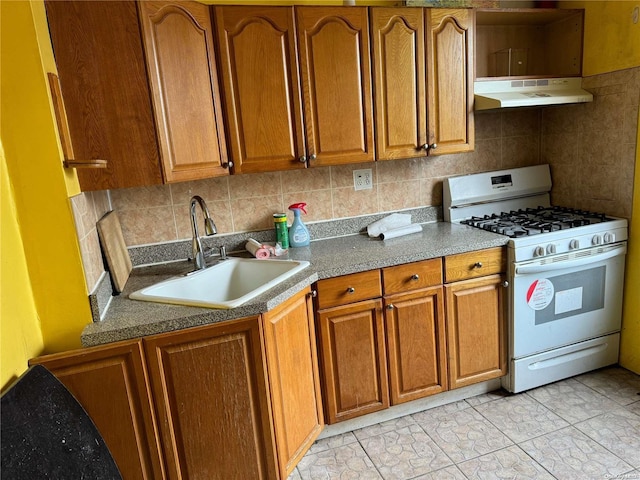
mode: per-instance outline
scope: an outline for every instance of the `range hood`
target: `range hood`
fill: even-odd
[[[478,81],[474,82],[475,110],[482,110],[515,107],[553,105],[589,102],[593,101],[593,95],[580,87],[582,80],[579,76],[569,78],[535,79],[513,80],[498,80]]]

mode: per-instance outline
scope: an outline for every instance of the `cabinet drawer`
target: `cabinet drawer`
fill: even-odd
[[[318,299],[318,307],[321,309],[378,297],[382,296],[382,289],[379,269],[337,277],[318,281],[317,285]]]
[[[382,269],[383,282],[385,295],[406,292],[411,290],[434,286],[442,284],[442,260],[439,258],[407,264]]]
[[[445,282],[450,283],[455,281],[468,279],[504,272],[506,269],[506,254],[504,246],[455,255],[445,256]]]

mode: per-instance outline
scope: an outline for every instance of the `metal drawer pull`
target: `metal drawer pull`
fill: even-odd
[[[418,274],[414,274],[411,276],[411,280],[417,281],[420,278]]]
[[[473,268],[482,268],[483,265],[482,262],[476,262],[473,266]]]
[[[388,310],[392,310],[396,307],[392,304],[388,304],[387,307]]]
[[[348,292],[346,293],[353,294],[355,292],[355,288],[353,287],[348,287],[346,291]]]

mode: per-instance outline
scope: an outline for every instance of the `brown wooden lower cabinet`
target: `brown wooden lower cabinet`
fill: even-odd
[[[269,403],[265,368],[261,348],[261,334],[257,316],[244,319],[147,337],[143,340],[147,353],[152,387],[158,413],[159,427],[169,479],[221,479],[240,478],[263,479],[277,478],[274,441],[269,422]]]
[[[87,411],[104,438],[125,479],[159,480],[164,478],[187,480],[270,479],[285,480],[320,433],[324,425],[317,362],[315,330],[309,287],[263,315],[170,332],[139,339],[35,358],[30,363],[44,365],[66,385]]]
[[[30,361],[30,365],[41,364],[53,373],[68,389],[85,409],[97,427],[116,462],[125,480],[154,480],[164,478],[164,473],[160,455],[159,447],[141,340],[128,341],[35,358]]]
[[[391,400],[392,405],[406,402],[445,391],[447,390],[447,368],[445,323],[442,285],[401,294],[385,296],[385,317],[389,364],[389,376]]]
[[[384,328],[381,299],[373,299],[317,311],[318,317],[322,355],[322,369],[324,377],[326,412],[329,424],[388,408],[389,402]]]
[[[311,297],[308,288],[283,304],[263,315],[266,356],[271,397],[272,412],[281,478],[287,478],[321,432],[324,425],[316,348],[315,326]]]
[[[503,277],[498,274],[457,282],[445,285],[449,364],[449,384],[452,389],[503,376],[507,373],[507,361],[506,322]]]
[[[317,316],[325,411],[328,423],[338,422],[445,391],[500,377],[506,374],[507,339],[506,335],[505,292],[500,272],[504,272],[506,264],[504,248],[498,247],[444,257],[432,259],[320,280],[318,284]]]

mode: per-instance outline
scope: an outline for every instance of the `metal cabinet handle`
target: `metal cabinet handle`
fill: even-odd
[[[476,262],[473,266],[473,268],[482,268],[483,265],[482,262]]]
[[[392,304],[388,304],[386,308],[389,310],[392,310],[396,307]]]
[[[300,158],[299,156],[299,162],[302,163],[306,163],[307,159],[308,158],[304,155],[303,154]]]
[[[346,293],[353,294],[355,292],[355,288],[353,287],[348,287],[346,291],[348,292]]]
[[[225,169],[233,167],[234,165],[232,161],[228,161],[230,162],[225,162],[221,164],[222,168],[226,168]]]
[[[313,154],[309,156],[309,160],[312,161],[316,159],[316,154]]]
[[[430,145],[430,149],[433,150],[437,149],[437,144],[435,143]]]
[[[505,280],[506,281],[504,281],[501,283],[502,287],[506,288],[509,287],[509,282]]]
[[[420,279],[418,278],[420,278],[418,274],[414,274],[411,276],[411,280],[416,281]]]
[[[422,150],[428,151],[429,149],[429,145],[430,144],[426,143],[420,147],[422,148],[420,149],[424,149]]]
[[[313,289],[315,290],[311,290],[311,292],[309,294],[311,298],[316,298],[318,294],[317,290]]]

